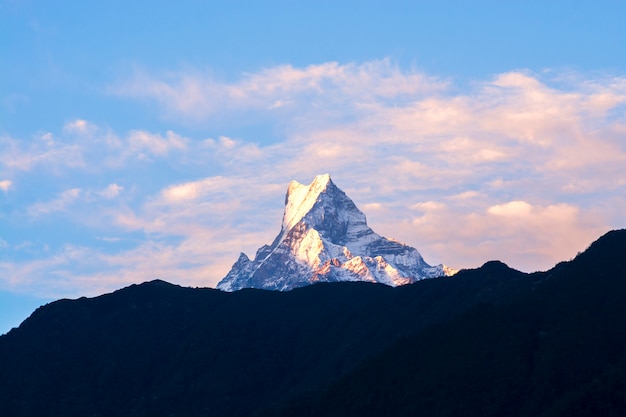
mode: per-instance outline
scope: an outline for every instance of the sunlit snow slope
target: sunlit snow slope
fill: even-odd
[[[422,279],[450,275],[450,270],[442,265],[429,266],[416,249],[378,235],[367,225],[365,216],[345,193],[334,184],[329,175],[318,175],[309,186],[293,181],[288,185],[281,231],[272,244],[261,246],[252,261],[243,252],[226,277],[216,287],[229,292],[244,288],[257,288],[277,290],[287,290],[318,282],[355,281],[377,282],[392,286],[405,285]]]

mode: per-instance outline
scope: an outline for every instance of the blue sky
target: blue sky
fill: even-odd
[[[523,271],[544,269],[575,255],[605,231],[625,227],[626,197],[626,30],[623,24],[626,6],[620,1],[400,2],[332,1],[196,2],[59,2],[0,0],[0,334],[15,326],[40,304],[62,297],[93,296],[155,277],[190,286],[214,286],[242,251],[251,255],[279,231],[285,190],[291,178],[307,184],[318,174],[329,172],[335,183],[352,197],[378,233],[416,246],[430,264],[443,263],[456,268],[475,267],[495,257]]]

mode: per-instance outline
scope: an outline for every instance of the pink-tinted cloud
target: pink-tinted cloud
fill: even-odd
[[[7,192],[12,188],[13,184],[11,180],[1,180],[0,183],[0,190],[4,191],[5,193]]]
[[[72,220],[109,239],[97,241],[116,249],[73,244],[43,255],[33,265],[5,264],[5,269],[26,282],[28,273],[45,282],[80,282],[82,287],[114,288],[123,284],[158,277],[189,285],[215,285],[242,251],[253,257],[256,248],[271,241],[279,230],[285,191],[291,178],[306,183],[319,173],[330,172],[335,182],[364,210],[372,227],[379,233],[418,247],[429,263],[446,263],[455,268],[472,267],[497,258],[526,271],[544,269],[573,256],[609,228],[624,227],[626,180],[626,83],[622,76],[599,79],[515,71],[468,83],[470,88],[457,88],[449,81],[401,69],[384,60],[361,64],[327,63],[300,68],[286,65],[242,75],[238,80],[223,82],[199,71],[162,76],[138,72],[116,94],[156,102],[160,113],[168,114],[172,129],[163,134],[138,127],[128,132],[117,132],[81,119],[67,123],[60,134],[44,134],[29,146],[12,138],[1,139],[0,176],[14,180],[14,172],[28,172],[36,167],[52,167],[61,172],[98,172],[94,184],[72,185],[72,180],[50,200],[30,204],[30,212],[42,219],[61,210],[72,213]],[[274,128],[271,140],[233,135],[228,131],[250,114]],[[224,132],[211,137],[177,134],[177,124],[201,126],[219,119]],[[78,196],[62,193],[80,188]],[[102,172],[113,176],[100,180]],[[134,179],[143,175],[148,183]]]
[[[213,114],[247,109],[272,110],[293,106],[299,109],[330,102],[366,102],[380,98],[399,98],[441,90],[447,82],[415,72],[406,72],[391,64],[388,59],[360,64],[340,64],[332,62],[300,68],[284,65],[265,69],[255,73],[244,74],[239,81],[229,83],[221,82],[207,74],[196,72],[167,74],[160,78],[137,69],[132,79],[110,89],[113,94],[141,99],[155,100],[170,114],[185,118],[198,119],[209,119]]]

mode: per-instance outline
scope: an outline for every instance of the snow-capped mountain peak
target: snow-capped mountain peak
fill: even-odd
[[[318,282],[349,281],[362,281],[377,282],[393,286],[402,285],[426,278],[449,275],[452,270],[444,269],[443,265],[431,266],[426,263],[417,250],[394,240],[387,239],[375,233],[367,224],[365,216],[347,195],[334,184],[328,174],[319,175],[307,186],[294,181],[289,184],[285,200],[285,208],[281,230],[272,244],[260,247],[252,261],[243,253],[227,275],[218,285],[221,290],[230,291],[248,287],[281,290],[286,290]]]
[[[294,180],[290,182],[285,201],[285,208],[282,225],[282,231],[287,232],[305,216],[313,207],[321,193],[326,190],[327,186],[332,182],[329,174],[325,174],[316,176],[312,183],[308,186],[300,183]]]

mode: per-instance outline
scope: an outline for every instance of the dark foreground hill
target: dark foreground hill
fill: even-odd
[[[626,257],[626,231],[609,232],[573,261],[560,264],[550,271],[528,277],[528,286],[519,287],[519,294],[504,303],[479,303],[451,320],[438,324],[394,344],[383,353],[365,361],[322,393],[273,411],[270,415],[327,416],[579,416],[623,416],[626,412]],[[471,273],[484,274],[485,267]]]
[[[93,299],[61,300],[40,308],[17,329],[0,338],[0,416],[263,416],[328,415],[549,416],[623,415],[626,404],[626,231],[611,231],[573,261],[561,263],[547,273],[525,274],[493,261],[476,270],[461,271],[456,277],[423,281],[399,288],[363,283],[320,284],[284,293],[249,289],[227,294],[216,290],[183,288],[159,281],[133,286]]]

